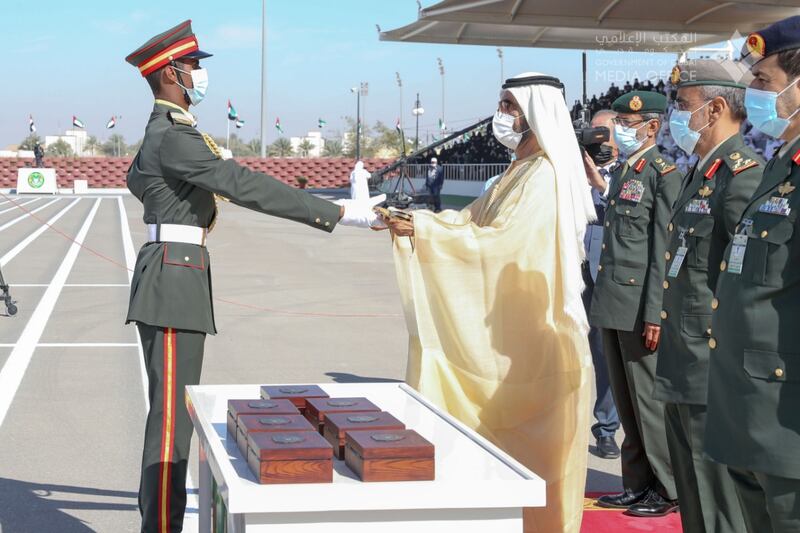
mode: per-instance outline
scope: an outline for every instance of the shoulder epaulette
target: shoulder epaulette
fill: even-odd
[[[191,127],[195,127],[195,123],[188,117],[182,113],[175,111],[168,112],[168,116],[173,123],[174,124],[178,124],[187,125]]]
[[[660,156],[657,156],[652,162],[653,167],[658,171],[661,176],[663,176],[671,172],[677,168],[674,164],[664,159]]]
[[[759,166],[759,162],[757,159],[749,157],[739,151],[735,151],[724,157],[724,160],[734,175],[735,175],[747,169]]]

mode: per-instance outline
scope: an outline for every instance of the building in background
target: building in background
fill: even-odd
[[[87,156],[92,155],[86,148],[87,145],[88,133],[84,130],[75,129],[77,130],[66,130],[64,135],[58,136],[53,136],[49,135],[45,137],[44,145],[46,149],[57,142],[62,141],[70,146],[72,153],[78,156]]]
[[[291,137],[290,140],[293,152],[298,156],[309,157],[321,157],[323,153],[325,142],[320,131],[311,131],[304,137]]]

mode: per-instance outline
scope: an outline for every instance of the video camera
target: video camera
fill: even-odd
[[[605,143],[610,140],[610,130],[606,127],[602,126],[596,127],[587,126],[585,127],[576,127],[575,130],[577,141],[580,147],[587,152],[594,162],[599,166],[603,166],[613,159],[613,150],[611,146]]]

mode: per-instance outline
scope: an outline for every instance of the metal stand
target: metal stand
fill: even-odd
[[[15,304],[16,302],[12,299],[9,291],[9,287],[6,283],[0,269],[0,300],[4,301],[7,311],[8,315],[12,316],[16,314],[18,310]]]

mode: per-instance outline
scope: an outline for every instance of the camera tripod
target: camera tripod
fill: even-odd
[[[6,283],[2,274],[2,270],[0,270],[0,299],[4,302],[9,316],[12,316],[16,314],[18,310],[15,304],[16,303],[11,297],[8,284]]]

